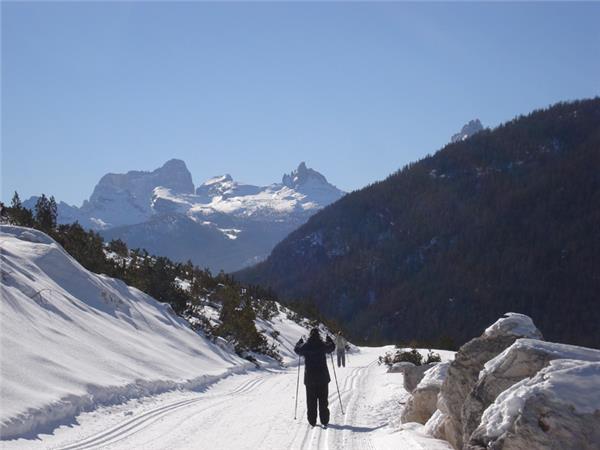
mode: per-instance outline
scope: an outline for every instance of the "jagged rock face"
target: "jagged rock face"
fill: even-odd
[[[430,363],[418,366],[414,365],[411,367],[409,366],[404,369],[403,374],[404,375],[403,380],[404,388],[407,392],[412,393],[417,387],[424,377],[425,373],[434,366],[437,364],[435,363]]]
[[[426,434],[430,435],[438,439],[445,440],[449,433],[446,429],[446,425],[448,422],[448,416],[439,409],[437,409],[429,419],[425,425],[424,429]],[[439,408],[439,393],[438,395],[438,408]]]
[[[485,337],[475,338],[460,348],[448,370],[448,375],[442,386],[441,393],[443,400],[439,405],[440,409],[447,417],[446,430],[447,434],[446,439],[457,449],[462,448],[462,432],[463,428],[462,417],[462,410],[464,402],[477,380],[479,373],[487,361],[497,355],[514,342],[517,337],[509,335],[489,338]]]
[[[80,210],[80,215],[85,218],[84,223],[96,224],[99,229],[116,226],[145,222],[152,214],[152,201],[155,187],[160,186],[179,194],[193,194],[194,188],[191,175],[183,161],[174,159],[167,162],[161,167],[151,172],[137,171],[131,171],[124,174],[118,174],[110,173],[103,176],[95,188],[89,200],[84,203]]]
[[[285,174],[282,178],[282,184],[286,186],[291,188],[295,188],[303,186],[312,181],[317,181],[315,182],[326,184],[327,182],[326,178],[321,174],[313,169],[307,168],[305,162],[301,162],[296,170],[293,171],[289,174]]]
[[[475,430],[465,448],[469,450],[528,450],[533,449],[588,450],[597,449],[600,442],[600,363],[561,359],[552,361],[534,377],[525,379],[500,394],[494,403],[484,412],[480,426]]]
[[[573,359],[600,362],[600,351],[581,347],[529,339],[518,339],[516,342],[496,357],[486,363],[475,386],[467,398],[463,407],[463,441],[468,442],[471,435],[480,424],[482,414],[496,399],[503,392],[515,384],[526,378],[532,377],[549,364],[551,360],[562,359]]]
[[[401,416],[402,423],[413,422],[424,424],[430,419],[436,410],[438,394],[440,390],[447,373],[449,362],[435,364],[425,372],[424,377],[413,391],[411,396],[407,402]]]
[[[470,121],[464,125],[459,133],[454,134],[451,138],[452,143],[463,141],[467,139],[477,133],[483,130],[483,127],[479,119],[475,119]]]
[[[471,391],[477,382],[480,373],[486,362],[495,357],[511,345],[520,337],[528,337],[541,338],[541,334],[533,324],[530,318],[520,314],[508,313],[507,315],[488,328],[483,335],[468,342],[459,349],[448,369],[448,374],[442,386],[441,393],[441,399],[438,406],[442,412],[447,416],[445,426],[447,434],[445,438],[457,449],[463,448],[463,406]]]

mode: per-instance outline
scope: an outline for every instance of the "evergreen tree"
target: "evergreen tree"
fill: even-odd
[[[35,219],[41,230],[49,232],[56,228],[57,220],[57,205],[53,196],[48,199],[43,193],[38,199],[36,203],[35,210],[36,210]]]
[[[6,213],[10,222],[16,225],[30,227],[34,226],[34,221],[32,212],[28,209],[23,207],[19,196],[16,190],[11,201],[11,206],[7,209]]]
[[[22,204],[19,196],[17,191],[15,191],[11,202],[11,207],[18,210],[22,208]]]
[[[124,257],[128,255],[128,249],[127,245],[123,240],[119,239],[112,239],[108,244],[107,248],[108,250],[113,252],[120,256]]]

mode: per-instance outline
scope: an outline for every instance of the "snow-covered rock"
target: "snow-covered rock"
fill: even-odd
[[[404,373],[407,368],[411,368],[416,366],[412,363],[407,361],[400,361],[402,362],[397,362],[393,364],[388,368],[387,372],[390,373]]]
[[[470,121],[464,125],[459,133],[454,134],[451,138],[452,143],[463,141],[467,139],[477,133],[483,130],[483,127],[479,119],[475,119]]]
[[[425,425],[424,428],[425,433],[431,436],[436,438],[445,440],[449,432],[446,430],[446,426],[449,422],[448,416],[439,409],[437,409],[428,420]],[[438,403],[439,401],[439,393],[438,395]]]
[[[485,364],[484,369],[480,372],[479,379],[466,400],[463,409],[463,436],[464,442],[468,442],[470,436],[480,423],[482,413],[501,393],[520,381],[533,376],[553,360],[562,359],[571,359],[585,361],[600,362],[600,350],[530,339],[518,339],[517,341],[497,356]]]
[[[344,193],[328,182],[323,175],[302,163],[291,174],[283,176],[282,182],[264,186],[255,186],[235,181],[229,174],[209,179],[195,189],[190,173],[182,160],[171,160],[152,172],[132,171],[122,174],[107,174],[101,179],[88,200],[79,208],[58,202],[58,223],[70,223],[77,221],[85,227],[98,230],[108,239],[121,238],[132,247],[145,248],[152,253],[163,255],[179,261],[191,260],[197,264],[217,272],[221,269],[234,271],[263,260],[281,239],[305,222],[315,212],[340,198]],[[31,209],[35,206],[36,196],[24,201],[24,206]]]
[[[449,362],[435,364],[425,372],[424,377],[413,391],[411,396],[407,402],[402,413],[401,419],[403,423],[410,422],[416,422],[424,424],[428,421],[435,412],[437,408],[437,398],[444,380],[446,378]]]
[[[531,318],[523,314],[509,312],[485,330],[484,336],[491,338],[504,335],[523,336],[529,337],[535,339],[542,339],[542,335],[541,333],[534,324]]]
[[[417,366],[415,365],[406,367],[403,372],[404,380],[403,378],[404,387],[407,392],[413,392],[417,387],[424,377],[425,373],[438,363],[429,363]]]
[[[597,449],[600,442],[600,362],[558,359],[553,361],[532,378],[527,378],[517,383],[499,395],[495,402],[485,410],[480,426],[475,430],[466,448],[470,450],[538,449],[587,450]]]
[[[444,428],[446,433],[445,439],[458,449],[462,448],[463,442],[463,421],[462,412],[465,401],[478,380],[479,374],[486,362],[498,355],[513,343],[518,337],[541,338],[541,334],[528,317],[521,314],[508,313],[485,331],[483,335],[468,342],[459,349],[454,360],[449,366],[447,376],[442,386],[438,407],[445,416]]]

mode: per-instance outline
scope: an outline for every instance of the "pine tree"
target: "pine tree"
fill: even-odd
[[[52,195],[49,199],[43,193],[38,199],[36,203],[35,210],[36,210],[35,219],[41,230],[49,232],[56,228],[57,220],[57,208],[56,201]]]
[[[19,196],[17,191],[15,191],[11,202],[11,208],[17,209],[17,210],[22,208],[22,204]]]
[[[23,207],[22,203],[19,196],[17,192],[15,191],[11,202],[11,206],[7,210],[7,215],[10,222],[16,225],[30,227],[34,227],[33,213],[28,209]]]

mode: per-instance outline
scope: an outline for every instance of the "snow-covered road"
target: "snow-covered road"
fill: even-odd
[[[202,392],[176,391],[82,414],[72,426],[62,426],[49,435],[41,435],[35,440],[3,441],[2,449],[28,449],[47,448],[69,450],[96,449],[303,449],[364,449],[375,448],[416,449],[423,448],[432,449],[449,448],[445,443],[425,437],[418,430],[410,429],[399,431],[399,413],[407,394],[402,388],[402,375],[388,374],[376,361],[378,356],[390,348],[361,348],[361,353],[349,355],[348,367],[336,370],[345,414],[341,411],[334,380],[330,385],[331,422],[327,429],[318,426],[313,428],[306,421],[306,404],[301,380],[297,420],[293,418],[297,368],[262,370],[232,376],[212,385]]]

